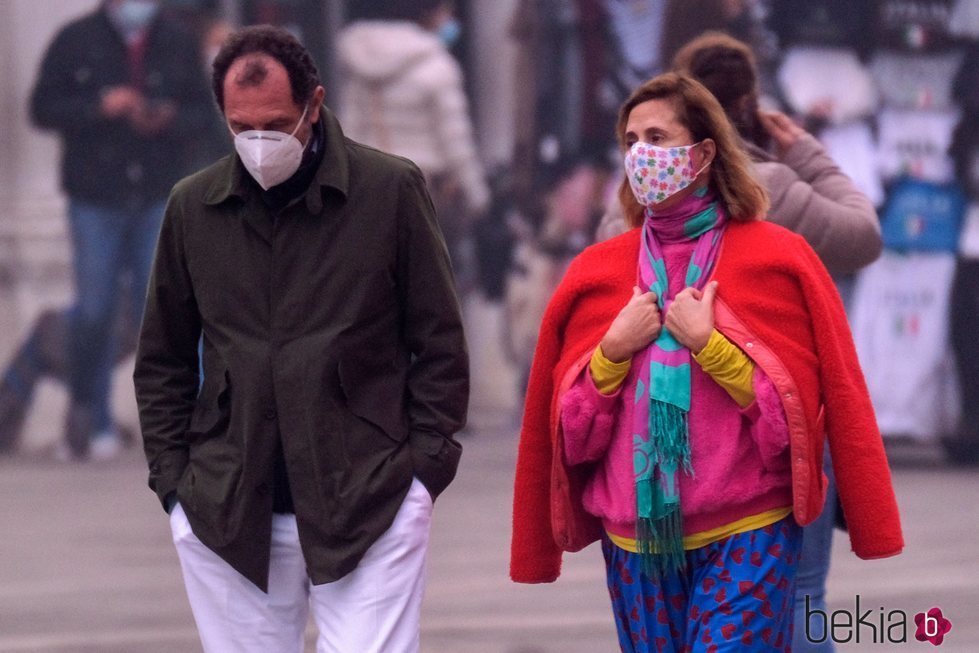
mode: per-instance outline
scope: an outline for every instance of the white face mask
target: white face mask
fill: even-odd
[[[115,14],[120,24],[125,30],[138,31],[144,29],[150,24],[157,14],[159,8],[159,4],[157,0],[126,0],[115,7]]]
[[[242,163],[258,184],[265,190],[277,185],[289,179],[299,168],[304,148],[302,144],[295,136],[308,111],[308,104],[295,128],[291,134],[277,131],[249,130],[236,134],[232,131],[235,148]]]

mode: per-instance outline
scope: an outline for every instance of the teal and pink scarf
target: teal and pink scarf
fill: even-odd
[[[633,365],[639,370],[635,387],[632,432],[637,508],[636,537],[644,568],[651,578],[669,570],[683,568],[685,563],[678,477],[680,471],[692,475],[687,418],[691,401],[691,354],[664,327],[655,341],[634,356]],[[670,305],[666,265],[661,244],[697,239],[686,273],[685,286],[700,289],[704,287],[716,262],[727,217],[722,207],[705,188],[697,190],[678,206],[664,213],[646,208],[638,266],[638,285],[642,290],[655,292],[661,313],[664,318]]]

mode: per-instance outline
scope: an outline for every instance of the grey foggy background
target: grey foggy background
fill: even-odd
[[[0,457],[0,651],[177,653],[199,649],[163,514],[145,483],[145,466],[137,446],[112,463],[63,464],[52,461],[49,453],[61,436],[67,397],[59,383],[41,382],[14,455]],[[474,375],[471,425],[459,479],[437,506],[423,625],[423,650],[432,653],[582,653],[615,649],[600,554],[594,547],[565,559],[565,573],[554,586],[514,586],[507,577],[510,502],[522,371],[508,357],[500,340],[507,327],[503,307],[476,294],[466,300]],[[97,5],[96,0],[0,0],[0,245],[0,364],[4,366],[42,309],[69,305],[73,295],[63,193],[58,189],[59,138],[31,127],[26,108],[42,54],[58,28]],[[941,651],[975,651],[979,643],[979,472],[949,465],[935,439],[889,443],[908,546],[903,556],[879,562],[861,562],[850,552],[845,533],[836,532],[829,586],[830,608],[853,610],[856,594],[864,608],[916,612],[940,605],[954,625]],[[487,170],[511,163],[515,137],[516,103],[514,81],[517,48],[507,35],[516,0],[474,0],[460,3],[466,30],[459,53],[464,62],[476,135]],[[319,59],[330,105],[338,72],[327,43],[344,18],[343,2],[283,1],[287,16]],[[132,361],[127,359],[116,371],[113,408],[118,423],[139,432],[131,381]],[[214,4],[231,23],[243,20],[261,4],[242,0],[219,0]],[[890,646],[841,644],[842,651],[893,650]],[[900,650],[927,650],[912,637]]]

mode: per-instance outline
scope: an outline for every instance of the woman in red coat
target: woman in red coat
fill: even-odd
[[[768,201],[721,107],[705,88],[691,78],[669,72],[641,85],[623,105],[616,128],[627,170],[620,193],[632,231],[587,249],[573,262],[545,312],[530,379],[517,465],[511,575],[517,582],[551,582],[559,575],[561,555],[601,539],[620,644],[625,651],[702,650],[728,642],[783,650],[790,640],[792,593],[802,526],[822,511],[827,483],[821,469],[824,443],[828,440],[854,551],[865,559],[899,554],[903,541],[886,458],[839,297],[824,267],[802,238],[764,220]]]

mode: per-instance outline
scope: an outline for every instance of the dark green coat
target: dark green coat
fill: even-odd
[[[468,396],[468,359],[448,256],[421,173],[412,163],[345,139],[333,114],[324,108],[325,156],[305,196],[274,216],[261,200],[258,188],[233,154],[175,185],[168,204],[149,287],[134,376],[151,486],[162,500],[175,490],[197,537],[259,587],[266,589],[269,564],[275,442],[281,436],[303,552],[314,585],[336,580],[353,570],[367,549],[390,525],[415,475],[437,496],[454,477],[462,447],[450,436],[464,425]],[[203,332],[203,383],[198,394],[198,340]]]

